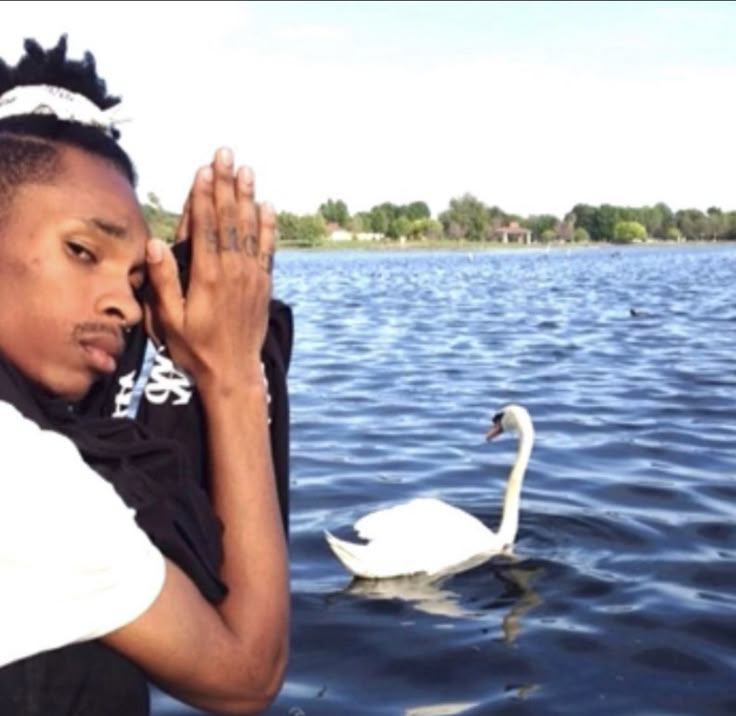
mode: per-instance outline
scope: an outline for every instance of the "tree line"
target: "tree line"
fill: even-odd
[[[503,227],[514,225],[529,231],[533,240],[541,242],[628,242],[650,238],[664,240],[736,240],[736,211],[725,212],[714,206],[704,212],[693,208],[674,211],[664,203],[642,207],[576,204],[562,219],[550,214],[522,216],[505,212],[497,206],[488,206],[470,193],[450,200],[447,209],[434,218],[426,202],[416,201],[401,205],[388,202],[351,214],[344,200],[330,198],[322,204],[314,214],[300,215],[281,211],[277,216],[277,225],[281,242],[292,245],[315,246],[327,240],[332,230],[340,229],[356,237],[362,234],[381,235],[388,240],[427,241],[486,242],[499,240]],[[154,235],[172,238],[179,215],[164,210],[155,194],[150,193],[142,208]]]
[[[434,218],[425,202],[421,201],[400,205],[387,202],[351,215],[344,200],[327,199],[315,214],[303,217],[292,214],[279,215],[279,228],[283,240],[310,245],[321,243],[329,232],[329,227],[339,227],[355,235],[365,232],[383,234],[389,241],[404,237],[408,240],[441,240],[485,242],[498,240],[504,227],[515,225],[530,231],[532,240],[543,242],[629,242],[649,238],[663,240],[736,240],[736,211],[725,212],[715,206],[704,211],[693,208],[674,211],[664,203],[641,207],[577,204],[561,218],[550,214],[523,216],[506,212],[497,206],[489,206],[473,195],[467,194],[450,200],[447,209]]]

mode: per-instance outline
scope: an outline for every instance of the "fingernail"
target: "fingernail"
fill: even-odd
[[[200,171],[200,176],[202,180],[206,183],[211,183],[213,180],[213,171],[211,166],[205,166]]]
[[[228,147],[224,147],[219,150],[219,157],[221,162],[228,167],[232,166],[233,162],[233,153]]]
[[[163,241],[157,238],[153,238],[148,241],[146,248],[146,256],[148,263],[155,264],[160,263],[163,259],[165,246]]]
[[[241,166],[239,172],[239,180],[243,188],[248,188],[253,183],[254,179],[254,173],[251,167],[245,166]]]

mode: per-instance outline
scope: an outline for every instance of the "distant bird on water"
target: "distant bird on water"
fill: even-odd
[[[419,498],[368,514],[355,522],[354,529],[368,543],[362,544],[345,541],[325,531],[326,540],[334,554],[349,572],[358,577],[373,579],[396,577],[422,573],[431,576],[445,573],[481,557],[487,558],[499,553],[510,553],[518,531],[521,489],[533,446],[534,432],[532,421],[526,409],[518,405],[507,405],[494,416],[486,437],[489,441],[503,432],[514,432],[518,434],[517,454],[508,477],[500,525],[495,534],[475,517],[436,498]]]

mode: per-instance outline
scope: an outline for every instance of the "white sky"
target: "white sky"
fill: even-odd
[[[736,163],[736,3],[730,2],[273,2],[0,2],[0,56],[13,64],[21,54],[23,37],[35,37],[48,46],[67,31],[72,57],[91,49],[111,92],[123,96],[123,142],[139,168],[141,198],[153,190],[168,209],[179,210],[196,167],[208,161],[217,145],[228,145],[256,171],[258,194],[281,210],[312,214],[326,198],[343,199],[352,214],[382,202],[426,201],[435,215],[446,208],[450,199],[468,192],[511,213],[563,215],[579,202],[639,206],[663,201],[673,208],[736,208],[731,176]]]

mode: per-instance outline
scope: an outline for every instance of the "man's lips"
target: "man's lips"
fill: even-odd
[[[117,330],[108,332],[92,334],[81,337],[79,342],[83,349],[90,365],[95,371],[103,373],[111,373],[116,369],[117,359],[122,353],[124,345],[121,333]]]

